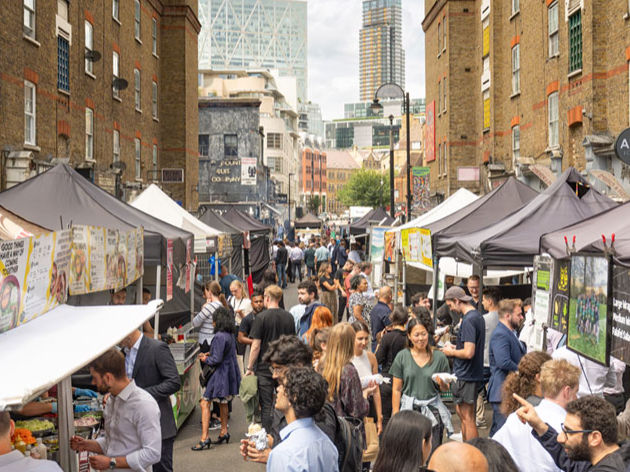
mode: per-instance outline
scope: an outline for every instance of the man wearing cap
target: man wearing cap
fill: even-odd
[[[453,373],[458,379],[451,386],[453,397],[457,412],[461,419],[462,437],[464,442],[478,436],[475,418],[475,408],[478,391],[482,387],[484,378],[483,364],[484,360],[485,322],[482,316],[472,304],[472,297],[467,295],[461,287],[453,286],[447,290],[445,296],[446,302],[451,310],[464,316],[457,334],[456,347],[448,343],[443,349],[443,354],[454,358]]]

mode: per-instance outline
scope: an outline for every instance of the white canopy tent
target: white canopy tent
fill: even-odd
[[[74,429],[74,422],[70,376],[112,347],[154,315],[164,303],[160,300],[155,300],[146,305],[133,305],[86,307],[60,306],[15,329],[0,334],[0,379],[0,411],[20,407],[45,392],[54,385],[58,384],[58,405],[60,451],[61,467],[68,472],[76,471],[76,463],[69,447],[69,439]]]
[[[207,225],[192,215],[168,196],[156,184],[151,184],[148,188],[139,195],[130,205],[154,217],[170,224],[188,231],[194,234],[195,244],[195,252],[206,253],[206,241],[208,237],[213,237],[222,234],[220,231]]]

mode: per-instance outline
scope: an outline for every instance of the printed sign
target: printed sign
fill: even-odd
[[[430,209],[430,190],[429,181],[430,167],[412,167],[412,189],[413,195],[411,208],[413,212],[423,213]]]
[[[410,228],[401,230],[401,242],[402,250],[406,260],[410,262],[420,262],[432,268],[433,264],[430,229]]]
[[[534,272],[533,295],[534,300],[533,309],[534,331],[535,335],[533,340],[530,341],[528,348],[538,350],[544,350],[545,340],[543,325],[546,324],[550,316],[551,306],[550,302],[551,298],[551,274],[553,270],[553,258],[546,256],[536,256],[534,259]]]
[[[167,292],[166,297],[166,301],[170,301],[173,297],[173,240],[169,239],[167,241],[167,264],[166,268],[167,272],[167,284],[166,288]]]
[[[570,259],[554,260],[551,297],[551,305],[550,316],[548,322],[549,327],[564,334],[567,333],[569,302],[569,290],[571,263]]]
[[[381,263],[383,260],[385,244],[385,235],[387,231],[391,229],[390,227],[373,227],[370,240],[371,245],[370,248],[370,258],[373,263]]]
[[[384,260],[391,263],[395,262],[396,242],[397,233],[392,231],[385,233],[384,240]]]
[[[627,364],[630,364],[630,269],[619,266],[614,266],[613,271],[612,304],[612,328],[611,355]]]
[[[241,185],[256,186],[257,164],[257,158],[253,157],[241,157]]]

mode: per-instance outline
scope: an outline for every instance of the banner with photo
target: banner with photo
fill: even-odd
[[[384,260],[391,263],[395,262],[396,252],[396,247],[397,233],[392,231],[385,233],[384,238]]]
[[[429,210],[431,206],[430,203],[430,190],[429,181],[430,167],[412,167],[412,191],[413,195],[411,208],[413,212],[423,213]]]
[[[401,246],[405,260],[409,262],[421,262],[429,267],[433,267],[433,262],[430,230],[418,228],[410,228],[401,230]]]
[[[68,274],[70,259],[71,230],[47,233],[34,237],[8,241],[3,241],[0,245],[0,332],[7,331],[36,318],[66,301],[68,290]]]
[[[386,232],[392,229],[391,227],[371,227],[370,248],[370,259],[372,263],[377,263],[379,264],[383,262],[385,246],[385,236]]]

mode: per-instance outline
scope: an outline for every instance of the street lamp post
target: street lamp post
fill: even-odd
[[[374,113],[383,108],[379,100],[385,98],[402,98],[406,117],[406,126],[407,130],[406,137],[406,163],[407,185],[407,221],[411,220],[411,205],[412,201],[411,186],[411,173],[410,150],[410,96],[398,85],[394,83],[388,83],[380,86],[375,93],[374,99],[370,108]],[[393,168],[392,134],[393,134],[390,123],[390,153],[392,153],[390,157],[390,185],[394,188],[394,182],[392,177],[393,173]],[[392,215],[393,217],[393,208]]]
[[[394,183],[394,148],[393,125],[393,115],[389,115],[390,127],[389,133],[390,149],[390,210],[391,218],[395,218],[395,206],[394,191],[395,187]]]
[[[291,177],[296,174],[292,173],[289,173],[288,184],[288,224],[287,239],[290,235],[291,225]]]

